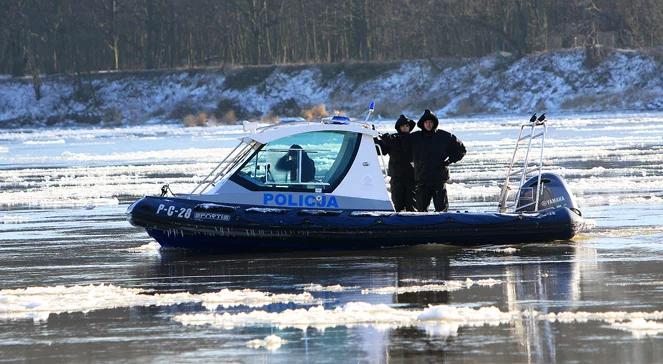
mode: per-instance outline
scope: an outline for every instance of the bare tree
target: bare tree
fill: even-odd
[[[585,47],[593,64],[601,61],[601,35],[612,34],[613,46],[630,48],[663,46],[663,3],[659,0],[392,0],[129,0],[54,0],[50,1],[4,0],[0,9],[0,72],[20,76],[30,73],[82,72],[105,69],[125,69],[189,67],[232,64],[263,64],[313,62],[379,61],[416,58],[480,56],[504,49],[519,56],[556,47]]]

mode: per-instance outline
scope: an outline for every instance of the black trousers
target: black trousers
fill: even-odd
[[[417,184],[416,189],[416,206],[418,211],[423,212],[427,211],[432,199],[436,211],[448,211],[448,201],[446,189],[444,182],[439,184]]]
[[[391,191],[391,198],[395,211],[414,211],[414,194],[415,184],[413,180],[404,178],[392,177],[390,181]]]

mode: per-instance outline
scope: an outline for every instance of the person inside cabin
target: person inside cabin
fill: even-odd
[[[459,161],[466,155],[466,149],[462,142],[454,135],[446,131],[438,129],[439,121],[435,114],[427,109],[416,124],[421,130],[412,133],[408,139],[411,146],[415,180],[416,185],[415,192],[416,207],[418,211],[423,212],[427,211],[432,199],[436,211],[447,211],[449,206],[445,184],[449,179],[449,172],[448,165]]]
[[[395,125],[397,133],[380,135],[380,139],[374,141],[380,146],[382,153],[390,155],[388,166],[388,176],[390,176],[390,180],[391,198],[395,211],[415,211],[414,189],[415,185],[414,178],[414,170],[412,164],[411,148],[407,140],[411,132],[415,125],[415,122],[401,114]]]
[[[315,174],[316,170],[314,162],[303,149],[300,145],[293,144],[285,155],[278,159],[275,167],[277,170],[289,172],[289,183],[307,182],[311,182],[315,180]],[[300,165],[300,155],[301,157],[301,182],[298,178],[298,169]]]

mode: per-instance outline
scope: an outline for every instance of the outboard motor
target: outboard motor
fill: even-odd
[[[555,173],[541,173],[541,183],[542,193],[539,197],[538,206],[538,211],[551,208],[566,207],[580,215],[580,212],[574,198],[562,177]],[[536,199],[537,189],[538,175],[532,177],[525,182],[520,190],[516,211],[521,212],[534,212]]]

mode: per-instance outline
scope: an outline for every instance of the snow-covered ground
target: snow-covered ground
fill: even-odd
[[[389,119],[403,112],[415,115],[427,107],[444,116],[474,114],[518,113],[544,110],[562,112],[628,110],[663,111],[663,63],[642,51],[612,51],[597,68],[585,68],[582,49],[538,54],[518,59],[496,55],[477,59],[453,60],[422,60],[376,65],[359,64],[237,68],[229,70],[215,69],[186,71],[103,73],[83,77],[82,86],[75,87],[74,77],[65,76],[47,76],[42,79],[42,98],[36,101],[31,79],[0,78],[0,127],[31,126],[46,124],[92,123],[109,125],[178,122],[190,114],[206,113],[206,118],[227,119],[227,113],[231,111],[239,118],[257,119],[270,116],[298,116],[302,110],[323,104],[329,112],[336,110],[356,114],[363,112],[370,101],[377,100],[377,114]]]

